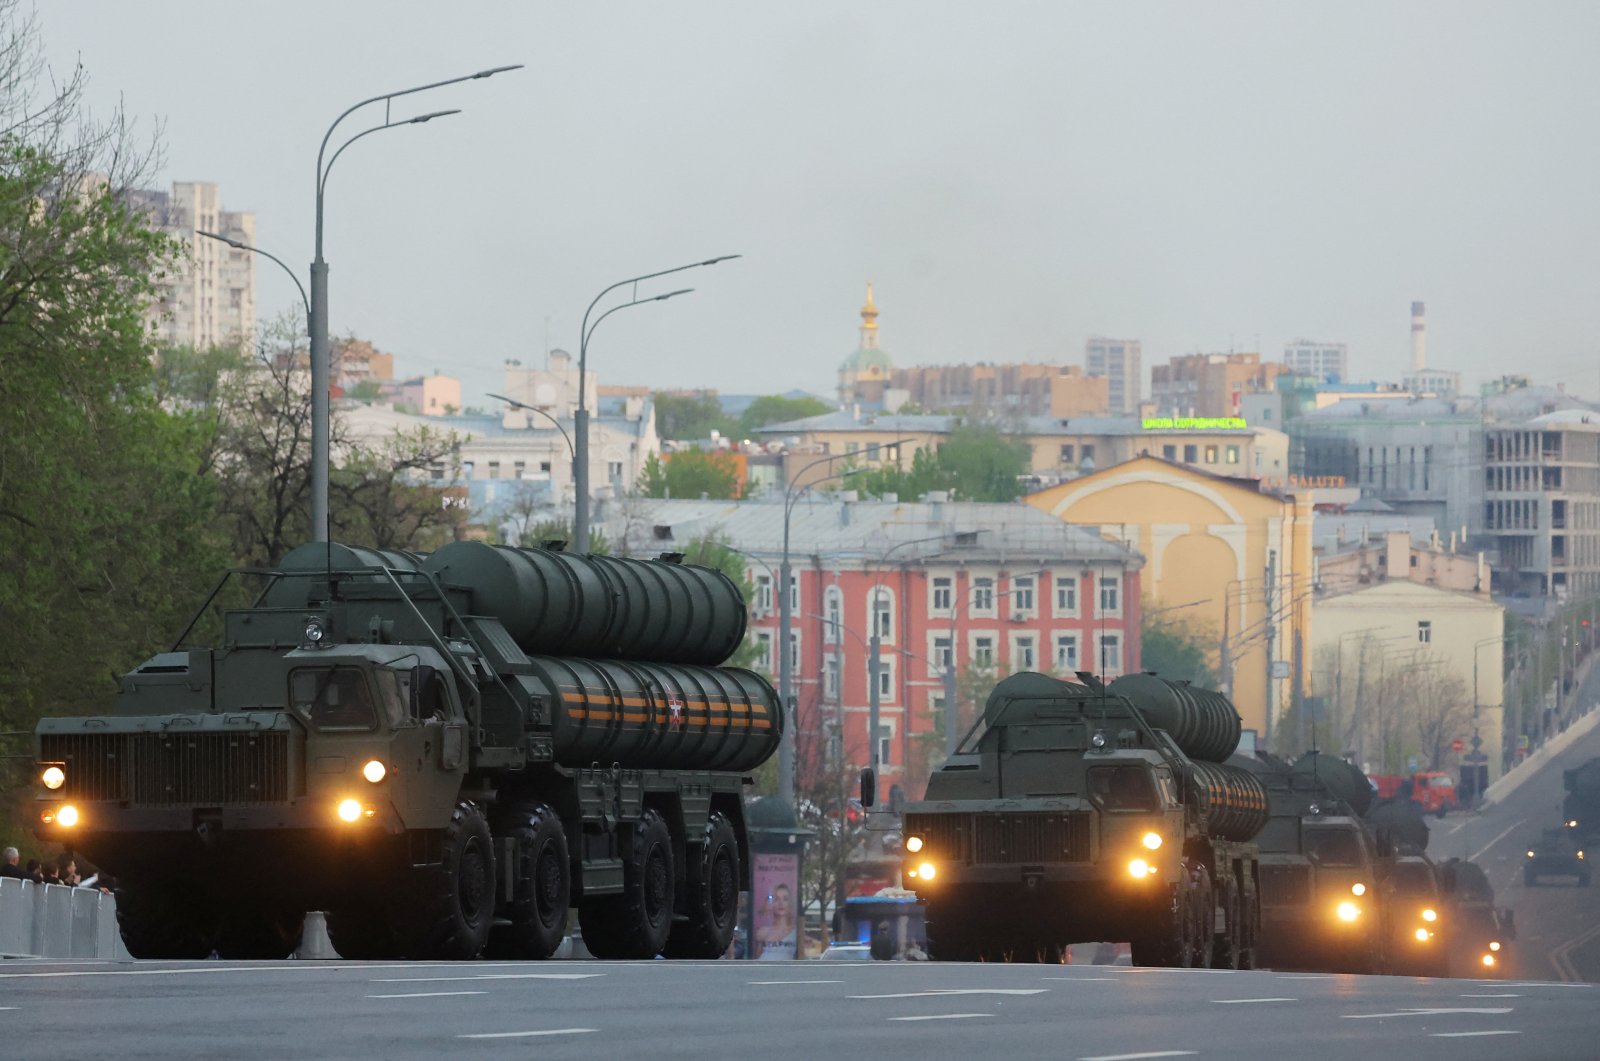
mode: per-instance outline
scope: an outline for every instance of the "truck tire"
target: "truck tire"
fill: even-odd
[[[730,946],[738,919],[741,871],[736,833],[730,821],[721,813],[712,813],[708,819],[702,843],[690,849],[689,863],[685,868],[686,900],[684,904],[686,917],[673,923],[664,951],[666,958],[720,959]]]
[[[204,959],[212,953],[216,931],[216,920],[208,902],[173,881],[156,878],[124,879],[116,894],[116,914],[122,940],[132,957],[152,959]]]
[[[630,849],[624,860],[624,882],[622,894],[599,896],[584,902],[580,908],[580,924],[585,946],[596,958],[623,959],[651,959],[661,952],[667,941],[674,917],[674,872],[671,836],[665,820],[654,810],[647,807],[632,829]]]
[[[505,905],[509,923],[493,928],[486,951],[489,957],[540,961],[553,955],[565,938],[571,883],[571,864],[565,831],[555,811],[543,802],[514,805],[500,835],[516,840],[517,864],[514,868],[513,891]]]
[[[330,909],[326,916],[326,925],[330,941],[337,956],[348,960],[392,960],[401,957],[401,949],[381,902],[373,900],[365,904]]]
[[[1189,896],[1190,914],[1192,921],[1191,950],[1188,968],[1205,968],[1210,966],[1214,952],[1215,900],[1211,876],[1208,868],[1202,864],[1191,867]]]
[[[1151,912],[1145,922],[1149,928],[1129,941],[1132,965],[1152,967],[1174,967],[1187,966],[1192,950],[1189,938],[1193,922],[1186,896],[1186,886],[1182,882],[1171,887],[1164,902]]]
[[[407,958],[429,960],[471,960],[479,955],[487,941],[495,914],[496,878],[492,838],[486,819],[472,802],[459,802],[443,835],[441,864],[411,871],[396,921],[414,926],[401,946]]]
[[[229,960],[280,960],[290,957],[299,946],[304,931],[305,911],[293,911],[281,904],[244,904],[231,906],[223,916],[215,947],[218,957]]]
[[[1244,947],[1244,934],[1241,903],[1238,889],[1232,877],[1228,876],[1223,883],[1221,904],[1225,911],[1225,931],[1223,935],[1216,937],[1211,956],[1211,967],[1222,969],[1240,969]]]

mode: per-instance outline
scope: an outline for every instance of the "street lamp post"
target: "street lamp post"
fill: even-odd
[[[504,402],[513,408],[543,416],[551,422],[561,434],[569,449],[569,455],[575,457],[575,449],[572,440],[558,419],[546,410],[532,406],[508,397],[488,392],[487,396]]]
[[[198,235],[223,243],[234,249],[246,251],[260,255],[274,262],[287,273],[299,292],[309,321],[310,313],[310,305],[305,288],[292,269],[278,257],[262,249],[218,233],[196,229]]]
[[[371,97],[348,107],[327,129],[317,156],[315,191],[315,256],[311,266],[311,289],[308,310],[312,398],[312,534],[314,542],[329,540],[328,505],[330,426],[330,372],[327,294],[328,265],[323,256],[324,199],[328,176],[335,161],[354,142],[373,133],[456,114],[459,110],[436,111],[398,120],[392,117],[390,104],[400,97],[521,68],[521,64],[497,67],[454,78]],[[343,142],[323,164],[331,136],[343,120],[357,110],[379,101],[385,104],[383,122],[358,133]]]
[[[587,346],[594,329],[608,316],[620,310],[688,293],[694,289],[683,289],[652,297],[638,298],[636,285],[631,301],[610,308],[590,325],[589,316],[604,296],[616,289],[659,277],[739,258],[740,254],[720,256],[618,281],[601,290],[586,309],[580,329],[578,399],[574,419],[575,448],[574,463],[575,508],[574,513],[574,549],[581,553],[588,553],[589,521],[589,464],[588,413],[586,405]]]
[[[875,783],[881,771],[881,743],[879,733],[881,722],[881,693],[879,679],[881,663],[882,614],[880,610],[881,584],[875,578],[870,610],[871,626],[869,645],[869,763]],[[941,534],[910,539],[891,545],[879,558],[878,567],[887,567],[889,556],[899,549],[929,542],[946,540],[948,535]],[[908,709],[905,717],[909,728],[910,713]],[[947,709],[947,715],[953,707],[953,699]]]

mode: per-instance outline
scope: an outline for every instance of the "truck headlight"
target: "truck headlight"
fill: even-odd
[[[1423,920],[1430,923],[1436,921],[1438,916],[1435,910],[1430,908],[1426,908],[1421,911],[1421,916]]]
[[[375,784],[381,782],[387,774],[387,768],[382,761],[374,759],[366,762],[362,768],[362,775],[369,782]]]
[[[936,876],[936,868],[934,864],[930,862],[924,861],[917,866],[917,873],[920,878],[926,880],[933,880]]]
[[[1359,897],[1364,895],[1366,890],[1364,883],[1358,882],[1351,885],[1351,893],[1356,896]]]
[[[1348,922],[1353,922],[1359,918],[1360,914],[1360,907],[1355,903],[1346,901],[1339,904],[1336,910],[1336,914],[1341,921]]]
[[[1152,867],[1143,859],[1134,859],[1128,863],[1128,871],[1133,878],[1138,879],[1142,879],[1153,872]]]
[[[1525,855],[1529,858],[1534,858],[1536,853],[1532,850],[1528,850]]]
[[[355,822],[361,818],[363,811],[361,803],[354,799],[345,799],[337,805],[337,814],[340,820],[349,823]]]
[[[1493,967],[1496,963],[1496,957],[1492,954],[1484,954],[1481,959],[1482,964],[1486,967]]]
[[[1142,838],[1142,842],[1143,846],[1152,851],[1158,850],[1162,846],[1163,838],[1157,832],[1147,832]]]
[[[924,846],[924,841],[920,836],[912,835],[906,839],[905,844],[906,850],[911,853],[916,853],[921,851]]]
[[[1415,930],[1414,937],[1420,942],[1425,942],[1432,936],[1426,928],[1419,928]]]
[[[1497,941],[1492,941],[1489,945],[1489,951],[1498,952],[1501,948],[1501,943]]]
[[[64,784],[66,775],[60,766],[53,765],[44,769],[40,775],[40,779],[45,788],[53,791],[61,788]]]

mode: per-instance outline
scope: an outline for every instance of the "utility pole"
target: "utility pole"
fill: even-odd
[[[1269,550],[1265,571],[1264,588],[1265,617],[1264,622],[1265,662],[1266,679],[1265,688],[1266,722],[1265,745],[1269,751],[1275,751],[1274,739],[1276,726],[1277,698],[1274,675],[1274,661],[1277,630],[1275,620],[1276,590],[1275,582],[1276,564],[1276,550]]]
[[[869,727],[870,749],[869,761],[876,784],[881,772],[880,752],[881,742],[879,732],[880,724],[880,697],[879,684],[880,662],[880,640],[878,623],[877,598],[874,594],[873,627],[869,643]]]

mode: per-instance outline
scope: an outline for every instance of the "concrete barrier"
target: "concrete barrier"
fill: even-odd
[[[0,878],[0,957],[41,957],[61,959],[129,959],[117,929],[114,897],[97,890],[38,884],[12,878]]]

